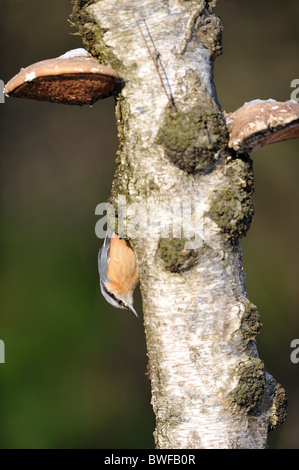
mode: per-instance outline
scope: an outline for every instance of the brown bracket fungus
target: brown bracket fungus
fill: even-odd
[[[111,68],[100,64],[93,59],[86,57],[87,53],[84,49],[76,49],[56,58],[40,61],[20,70],[5,86],[5,95],[15,97],[26,98],[55,103],[74,105],[92,104],[98,100],[111,96],[116,89],[119,77],[117,72]]]
[[[271,99],[269,100],[255,100],[245,104],[233,113],[226,114],[226,118],[229,130],[229,146],[240,153],[250,152],[265,145],[286,140],[297,138],[299,137],[299,105],[296,101],[277,102]]]

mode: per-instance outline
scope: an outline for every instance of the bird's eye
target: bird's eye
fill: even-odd
[[[126,309],[128,309],[128,308],[124,302],[122,300],[116,299],[118,304],[122,307]]]

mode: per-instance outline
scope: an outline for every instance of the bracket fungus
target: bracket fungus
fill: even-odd
[[[74,105],[92,104],[97,101],[112,95],[118,86],[119,76],[117,72],[111,68],[100,64],[92,58],[87,57],[87,51],[81,48],[67,52],[59,57],[38,62],[24,68],[7,83],[4,90],[6,95],[21,98],[26,98],[55,103]]]
[[[249,153],[254,150],[269,144],[299,137],[299,104],[295,101],[278,102],[272,99],[267,100],[254,100],[245,104],[234,112],[225,114],[229,130],[229,146],[239,153]]]

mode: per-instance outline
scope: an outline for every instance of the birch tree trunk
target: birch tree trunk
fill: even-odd
[[[217,99],[213,75],[213,61],[221,51],[221,23],[214,13],[215,0],[135,0],[73,0],[72,18],[87,48],[99,61],[116,69],[123,79],[123,86],[117,97],[116,114],[119,137],[118,166],[112,187],[111,200],[117,209],[118,195],[125,195],[127,204],[143,203],[145,215],[160,203],[156,217],[161,227],[169,221],[169,208],[176,204],[173,214],[173,229],[177,231],[182,221],[182,208],[196,203],[201,215],[195,238],[204,242],[186,249],[187,236],[185,228],[191,228],[192,217],[183,221],[184,229],[181,238],[153,236],[155,227],[144,237],[132,238],[131,242],[139,264],[144,320],[152,389],[152,404],[156,417],[155,441],[157,448],[265,448],[268,429],[273,429],[283,421],[285,413],[285,397],[283,389],[266,371],[257,351],[255,338],[260,329],[259,313],[246,295],[240,240],[249,228],[253,213],[253,179],[252,162],[247,154],[239,155],[227,147],[228,135],[225,118]]]

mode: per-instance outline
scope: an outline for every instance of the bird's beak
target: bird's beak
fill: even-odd
[[[129,307],[129,310],[134,314],[136,318],[139,318],[138,314],[133,307]]]

